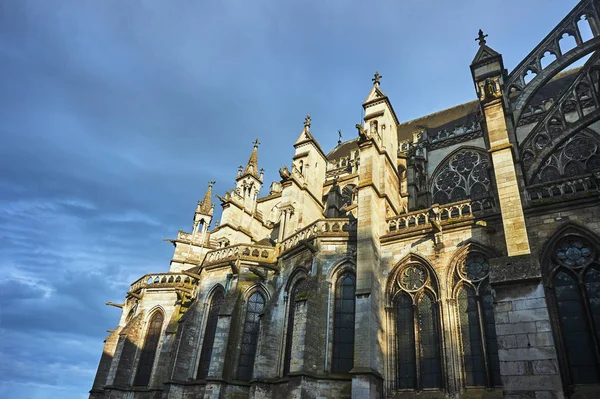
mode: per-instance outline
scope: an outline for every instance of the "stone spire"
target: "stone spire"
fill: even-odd
[[[249,174],[258,179],[259,179],[258,158],[258,145],[260,144],[257,137],[254,143],[254,147],[250,157],[246,166],[244,170],[243,175]]]
[[[215,183],[215,181],[210,181],[205,195],[202,201],[198,203],[198,207],[197,208],[196,213],[206,215],[212,216],[213,214],[212,193],[212,187]]]

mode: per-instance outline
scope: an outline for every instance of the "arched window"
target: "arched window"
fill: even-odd
[[[555,335],[558,345],[564,377],[570,387],[600,383],[600,355],[600,263],[598,259],[598,248],[586,237],[574,234],[565,236],[553,245],[550,254],[544,261],[545,279],[555,323]]]
[[[134,386],[148,386],[151,377],[157,349],[162,329],[164,318],[162,311],[156,311],[150,319],[142,351],[139,360],[137,372],[134,381]]]
[[[395,360],[396,371],[395,384],[396,389],[410,389],[417,390],[437,388],[443,388],[439,315],[439,309],[436,298],[437,284],[432,272],[422,264],[417,262],[410,262],[400,268],[394,277],[393,287],[396,353]]]
[[[481,252],[469,251],[463,258],[458,261],[453,276],[456,296],[461,347],[463,372],[463,385],[467,387],[498,387],[502,385],[501,380],[493,307],[493,300],[489,283],[489,266],[487,257]]]
[[[249,298],[247,302],[246,318],[245,319],[241,345],[238,372],[238,378],[242,380],[250,380],[252,375],[258,340],[260,324],[259,316],[265,305],[265,299],[261,293],[256,290]]]
[[[284,355],[284,359],[283,374],[285,375],[289,374],[290,370],[294,329],[296,308],[296,302],[298,298],[298,295],[302,288],[306,280],[304,279],[300,279],[295,282],[290,291],[288,299],[289,307],[287,325],[286,338],[286,342]]]
[[[197,379],[204,379],[208,376],[216,331],[217,327],[219,312],[224,299],[224,293],[223,289],[219,287],[215,291],[212,297],[206,322],[198,370],[197,375]]]
[[[346,273],[339,278],[336,285],[335,294],[334,317],[333,358],[332,372],[347,373],[353,368],[354,350],[355,290],[355,280],[351,274]]]
[[[443,204],[455,202],[467,199],[479,199],[488,197],[490,192],[490,179],[488,171],[489,163],[487,155],[482,151],[467,148],[459,151],[444,160],[438,168],[433,176],[432,193],[434,203]]]

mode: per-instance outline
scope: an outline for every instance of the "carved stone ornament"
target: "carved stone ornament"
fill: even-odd
[[[428,277],[427,270],[422,266],[418,264],[411,264],[406,267],[399,273],[398,278],[398,283],[401,288],[407,291],[416,291],[423,287],[427,281]]]

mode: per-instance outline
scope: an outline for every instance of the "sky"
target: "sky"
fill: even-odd
[[[238,166],[247,162],[254,138],[259,137],[259,166],[265,168],[265,196],[280,167],[291,164],[294,142],[301,132],[306,114],[312,114],[311,131],[326,152],[336,146],[338,128],[346,140],[353,139],[375,70],[382,74],[381,89],[389,96],[400,121],[406,121],[475,99],[469,66],[478,48],[474,39],[480,27],[489,35],[487,44],[502,54],[509,71],[575,6],[577,0],[454,0],[356,1],[352,0],[226,1],[202,0],[1,0],[0,13],[0,397],[8,399],[83,399],[88,395],[107,334],[118,324],[119,309],[105,305],[106,301],[123,302],[129,284],[148,272],[167,272],[174,247],[162,238],[174,238],[179,230],[190,231],[196,202],[203,197],[209,180],[215,180],[214,192],[221,194],[232,189]]]

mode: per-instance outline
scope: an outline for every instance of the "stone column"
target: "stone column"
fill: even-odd
[[[381,348],[378,335],[382,321],[379,312],[383,310],[379,303],[379,293],[376,274],[379,270],[380,254],[380,215],[385,215],[385,200],[378,195],[377,188],[381,165],[380,156],[372,140],[360,144],[360,182],[358,186],[357,265],[355,325],[355,344],[352,388],[352,398],[380,398],[383,393],[382,361]]]

